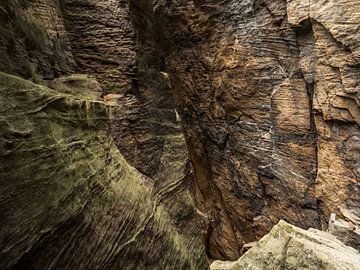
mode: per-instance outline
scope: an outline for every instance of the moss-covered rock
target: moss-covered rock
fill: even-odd
[[[207,269],[207,262],[201,239],[192,232],[180,231],[175,225],[165,204],[166,198],[163,193],[176,187],[176,183],[158,192],[153,191],[153,181],[141,174],[127,163],[108,134],[108,125],[107,108],[101,100],[97,99],[93,92],[77,94],[74,88],[78,83],[72,83],[70,89],[60,90],[62,83],[68,82],[67,78],[56,84],[59,89],[55,90],[0,72],[0,246],[0,269]],[[85,78],[80,76],[81,86],[86,85]],[[186,201],[193,206],[193,201]]]

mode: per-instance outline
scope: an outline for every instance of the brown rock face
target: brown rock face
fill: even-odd
[[[112,104],[110,132],[115,140],[117,145],[128,161],[146,175],[164,181],[173,174],[178,174],[187,167],[188,161],[186,146],[182,130],[176,116],[175,108],[167,76],[160,72],[160,64],[155,39],[155,33],[153,23],[152,7],[150,2],[145,3],[124,1],[62,0],[62,6],[64,19],[70,38],[77,65],[78,72],[91,74],[95,76],[103,86],[105,103]]]
[[[304,72],[308,74],[308,83],[314,83],[313,110],[317,133],[318,171],[316,182],[316,196],[319,201],[319,207],[323,227],[331,212],[335,212],[340,216],[358,226],[360,214],[359,210],[360,202],[359,190],[360,164],[359,146],[360,104],[360,67],[359,44],[360,38],[358,27],[360,19],[359,4],[354,1],[310,1],[308,5],[293,0],[288,6],[289,21],[295,28],[306,22],[311,24],[307,26],[308,32],[314,37],[299,36],[303,40],[300,46],[301,65]],[[293,4],[304,7],[297,10],[303,10],[301,17],[293,8]],[[306,51],[312,50],[311,57]]]
[[[136,44],[134,28],[130,17],[128,1],[106,0],[97,1],[93,0],[61,0],[60,2],[64,20],[78,68],[78,72],[91,74],[95,75],[104,88],[105,93],[110,93],[115,90],[119,92],[124,93],[132,88],[133,81],[137,79],[136,66],[136,55],[135,48]]]
[[[206,254],[213,259],[235,260],[244,252],[243,245],[260,239],[281,219],[303,228],[326,228],[330,214],[334,213],[353,227],[360,226],[360,17],[358,0],[153,0],[56,0],[0,1],[0,72],[0,112],[0,206],[0,269],[207,269]],[[355,237],[351,244],[358,247]]]
[[[208,248],[211,257],[233,259],[239,256],[243,243],[251,242],[263,235],[281,218],[303,227],[325,227],[331,211],[347,216],[355,222],[359,222],[359,157],[358,153],[359,121],[359,38],[358,25],[360,18],[355,1],[312,1],[308,4],[303,1],[179,1],[155,1],[156,18],[160,29],[162,50],[182,120],[197,181],[197,203],[202,212],[209,217]]]

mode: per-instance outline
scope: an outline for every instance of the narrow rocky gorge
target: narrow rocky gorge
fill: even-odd
[[[152,0],[0,0],[0,269],[208,269],[212,260],[237,261],[247,249],[270,232],[268,239],[287,226],[280,219],[304,229],[328,230],[347,245],[359,250],[360,241],[360,3],[356,0],[244,0]],[[269,249],[299,235],[291,231],[281,235],[280,241],[262,240],[239,261],[225,269],[268,269],[258,257],[267,258]],[[291,226],[310,242],[323,243],[336,253],[337,248],[349,253],[352,259],[349,270],[359,262],[358,252],[325,235],[318,237]],[[290,269],[299,269],[298,258],[304,255],[295,248],[293,257],[278,259],[271,267],[281,263]],[[326,269],[339,269],[343,259],[328,263],[321,253],[316,253],[317,259],[307,262],[312,267],[320,261]],[[333,212],[339,221],[333,229],[328,222]],[[334,230],[343,226],[352,230],[338,233]]]

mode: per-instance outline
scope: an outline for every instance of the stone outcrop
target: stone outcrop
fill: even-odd
[[[215,270],[266,270],[281,269],[296,270],[300,269],[315,270],[321,269],[328,270],[336,270],[340,269],[347,270],[356,270],[360,269],[360,253],[354,249],[345,245],[330,234],[320,231],[314,229],[310,229],[306,231],[282,221],[280,221],[276,226],[251,249],[247,252],[236,262],[226,262],[216,261],[212,264],[210,269]]]
[[[327,231],[333,235],[338,239],[347,245],[352,247],[359,251],[360,253],[360,230],[359,226],[354,225],[354,223],[346,221],[341,219],[337,219],[335,214],[332,214],[329,220],[329,226]]]

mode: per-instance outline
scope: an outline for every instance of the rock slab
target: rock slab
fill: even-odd
[[[328,233],[314,229],[304,230],[289,224],[281,220],[270,232],[257,243],[257,245],[244,254],[237,262],[227,262],[215,261],[211,266],[211,270],[272,270],[276,269],[297,270],[358,270],[360,269],[360,253],[354,249],[344,244]]]

